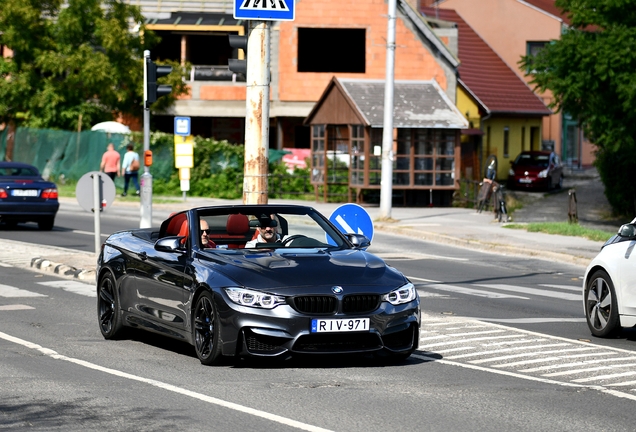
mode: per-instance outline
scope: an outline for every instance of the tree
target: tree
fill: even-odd
[[[569,114],[580,121],[586,135],[597,147],[595,163],[605,187],[606,196],[616,213],[634,216],[636,212],[636,0],[556,0],[556,5],[561,8],[571,21],[571,26],[563,32],[561,38],[548,44],[535,56],[524,56],[519,64],[531,72],[533,84],[541,91],[550,90],[554,96],[552,107]]]
[[[80,121],[85,125],[113,119],[120,114],[140,117],[143,109],[143,51],[158,43],[158,38],[143,25],[144,19],[138,7],[129,5],[120,0],[69,0],[63,8],[61,0],[2,0],[0,11],[1,43],[14,51],[12,57],[0,59],[0,122],[34,127],[76,130]],[[181,68],[173,68],[173,74],[168,79],[173,86],[172,98],[162,104],[174,101],[174,96],[188,92],[181,77],[184,73]]]

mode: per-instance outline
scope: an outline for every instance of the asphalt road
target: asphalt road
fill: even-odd
[[[620,338],[607,340],[592,339],[582,318],[579,286],[583,267],[484,253],[378,233],[371,249],[413,279],[422,298],[423,318],[420,350],[402,365],[382,366],[365,357],[302,359],[272,362],[250,361],[229,362],[221,367],[202,367],[189,345],[135,331],[122,341],[104,341],[97,328],[93,285],[11,267],[0,267],[0,383],[0,428],[47,430],[152,430],[171,428],[190,430],[346,430],[355,431],[440,429],[457,430],[634,430],[631,412],[635,401],[636,357],[633,334],[627,331]],[[92,251],[92,216],[70,212],[59,214],[56,230],[46,234],[26,225],[17,232],[0,230],[0,237]],[[105,234],[131,225],[124,215],[104,216],[102,230]]]
[[[511,371],[482,361],[494,347],[481,346],[478,353],[466,348],[475,347],[480,336],[498,349],[515,349],[527,339],[535,346],[542,343],[553,352],[564,341],[521,332],[439,315],[425,317],[422,338],[426,345],[436,344],[435,350],[422,350],[400,365],[382,366],[366,358],[321,357],[315,360],[303,358],[280,362],[247,361],[231,362],[218,367],[202,367],[190,346],[149,334],[132,332],[122,341],[105,341],[101,336],[96,325],[94,287],[80,282],[4,267],[2,290],[9,286],[18,290],[10,303],[13,307],[0,309],[0,428],[22,430],[228,430],[331,430],[368,431],[436,429],[443,430],[535,431],[540,430],[633,430],[633,394],[596,385],[572,383],[569,375],[545,378],[542,372]],[[594,355],[603,360],[627,357],[622,351],[597,348]],[[570,351],[590,347],[574,344]]]

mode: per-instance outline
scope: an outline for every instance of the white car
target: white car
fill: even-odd
[[[583,285],[583,294],[584,308],[588,325],[593,335],[600,337],[609,337],[619,332],[622,327],[636,327],[636,218],[631,223],[621,226],[617,234],[611,238],[605,243],[600,252],[592,261],[586,269]]]

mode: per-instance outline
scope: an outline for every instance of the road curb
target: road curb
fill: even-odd
[[[71,266],[66,264],[53,262],[48,259],[39,257],[31,258],[31,267],[42,272],[51,272],[57,275],[68,277],[85,281],[94,281],[96,276],[95,270],[88,270]]]

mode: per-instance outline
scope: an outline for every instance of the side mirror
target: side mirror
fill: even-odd
[[[355,248],[364,250],[370,246],[371,244],[370,240],[365,236],[360,234],[350,233],[346,233],[345,235]]]
[[[625,238],[632,238],[636,237],[636,226],[632,224],[624,224],[619,228],[618,233],[619,236]]]
[[[177,252],[182,253],[183,249],[180,242],[180,238],[176,236],[171,236],[169,237],[165,237],[161,239],[157,240],[154,246],[155,250],[163,252],[167,252],[172,253]]]

